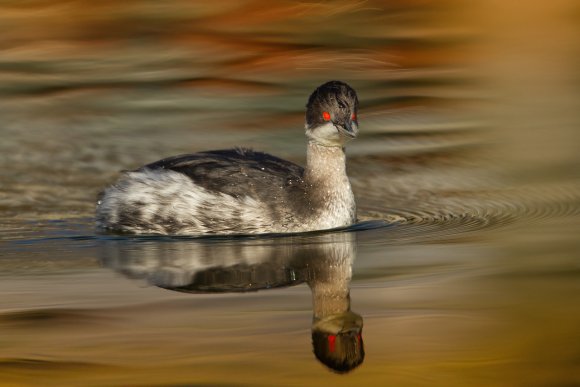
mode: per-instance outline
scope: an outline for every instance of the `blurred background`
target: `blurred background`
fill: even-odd
[[[334,384],[459,385],[574,385],[580,383],[580,312],[580,239],[580,2],[569,0],[515,2],[447,0],[339,1],[169,1],[0,0],[0,343],[0,384],[30,384],[51,378],[61,385],[97,380],[99,385],[139,385],[204,382],[247,385],[318,384],[328,379]],[[311,311],[308,289],[304,286],[250,295],[193,296],[176,294],[129,281],[102,266],[97,247],[105,241],[92,230],[96,194],[122,171],[175,154],[244,145],[301,163],[305,162],[304,110],[307,97],[316,86],[331,79],[345,80],[359,92],[361,137],[348,146],[349,168],[361,220],[385,220],[394,227],[356,232],[358,254],[353,269],[352,300],[366,323],[367,359],[360,369],[341,379],[322,369],[309,353],[308,333]],[[281,335],[289,346],[274,350],[267,344]],[[178,352],[182,339],[204,336],[203,345],[193,340]],[[152,252],[165,249],[152,241]],[[156,318],[160,313],[176,323]]]

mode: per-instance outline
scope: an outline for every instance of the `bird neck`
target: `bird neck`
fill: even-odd
[[[326,247],[320,261],[316,263],[311,263],[311,277],[308,282],[312,292],[313,308],[313,314],[315,319],[320,319],[329,316],[344,313],[350,311],[350,283],[352,276],[352,267],[355,251],[354,241],[351,238],[348,243],[338,241],[331,247]]]
[[[350,311],[350,296],[348,286],[342,286],[342,284],[332,284],[325,283],[312,285],[313,314],[314,318],[318,319],[333,315],[344,313]]]
[[[305,172],[305,180],[310,183],[316,185],[323,184],[327,182],[334,185],[344,179],[348,179],[346,173],[346,158],[344,148],[339,146],[324,146],[309,140],[307,148],[307,158]]]

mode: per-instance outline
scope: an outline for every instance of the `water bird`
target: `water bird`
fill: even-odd
[[[305,128],[307,140],[307,159],[305,168],[269,154],[244,148],[209,151],[169,157],[123,173],[116,182],[99,194],[96,211],[96,228],[106,231],[137,234],[185,235],[222,234],[296,233],[345,227],[356,222],[356,204],[346,169],[345,144],[358,135],[358,98],[354,89],[342,81],[330,81],[318,86],[310,96],[306,106]]]

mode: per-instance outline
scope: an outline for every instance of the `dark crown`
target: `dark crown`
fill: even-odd
[[[318,87],[310,96],[307,104],[306,121],[307,127],[313,127],[324,123],[323,112],[330,112],[340,121],[349,119],[352,113],[357,113],[358,109],[358,99],[355,90],[346,83],[339,81],[330,81]]]

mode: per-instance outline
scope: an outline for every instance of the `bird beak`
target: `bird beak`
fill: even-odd
[[[337,125],[336,125],[340,132],[347,137],[352,139],[356,137],[358,133],[358,128],[355,122],[350,121],[346,121],[342,123]]]

